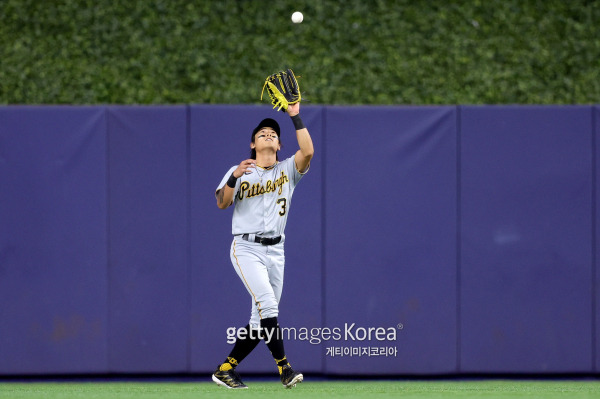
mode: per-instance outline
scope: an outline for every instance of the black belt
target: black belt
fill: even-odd
[[[254,241],[255,243],[259,243],[263,245],[275,245],[279,243],[283,237],[279,236],[271,238],[255,236]],[[250,241],[249,236],[249,234],[244,234],[240,237],[246,241]]]

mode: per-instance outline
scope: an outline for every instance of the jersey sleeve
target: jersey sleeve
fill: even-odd
[[[291,155],[291,157],[285,160],[286,164],[286,171],[289,177],[290,175],[294,186],[298,183],[303,176],[307,173],[310,168],[310,163],[305,172],[304,173],[300,173],[296,167],[295,161],[295,157]]]
[[[235,165],[230,168],[221,181],[215,191],[215,195],[217,191],[224,187],[229,178],[233,172],[237,167],[237,165]],[[236,181],[236,186],[235,191],[236,193],[239,185],[239,178],[237,183]]]

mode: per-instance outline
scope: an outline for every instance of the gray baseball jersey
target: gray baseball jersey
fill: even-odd
[[[295,167],[294,155],[281,162],[276,163],[273,167],[266,169],[256,166],[237,180],[234,192],[234,211],[232,219],[232,235],[249,234],[254,234],[265,237],[283,236],[291,204],[292,195],[297,184],[306,172],[300,173]],[[232,173],[238,165],[231,167],[218,186],[217,190],[223,187]]]

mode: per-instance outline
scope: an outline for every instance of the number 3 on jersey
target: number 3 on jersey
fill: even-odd
[[[281,216],[284,216],[286,212],[286,206],[287,202],[286,198],[281,198],[276,201],[277,204],[281,204],[281,210],[277,213]]]

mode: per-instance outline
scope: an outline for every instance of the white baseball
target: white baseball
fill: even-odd
[[[292,21],[297,24],[302,22],[303,20],[303,15],[301,12],[297,11],[293,13],[291,17]]]

